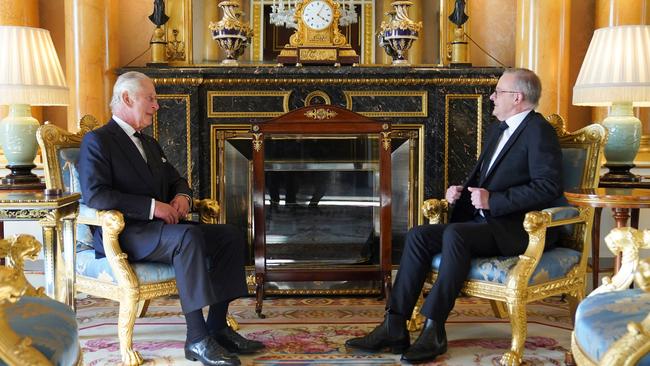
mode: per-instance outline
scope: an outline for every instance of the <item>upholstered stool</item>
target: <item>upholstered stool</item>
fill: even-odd
[[[68,366],[77,364],[80,357],[79,338],[75,314],[72,309],[64,304],[49,298],[23,297],[17,302],[5,308],[5,314],[13,331],[21,338],[28,337],[32,340],[31,346],[37,349],[54,365]],[[0,365],[7,365],[1,359]]]
[[[612,345],[616,341],[628,332],[627,325],[631,322],[639,323],[647,316],[650,310],[650,294],[639,289],[605,293],[586,298],[579,304],[576,315],[575,330],[575,337],[578,344],[584,353],[594,361],[599,362]],[[646,355],[639,361],[638,365],[650,365],[650,355]]]

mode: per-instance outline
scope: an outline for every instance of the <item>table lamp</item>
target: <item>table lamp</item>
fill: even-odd
[[[40,123],[31,116],[31,106],[62,106],[68,104],[68,88],[49,31],[38,28],[18,26],[0,26],[0,44],[5,51],[0,59],[0,105],[9,105],[9,115],[0,122],[0,143],[8,162],[7,168],[12,172],[1,180],[2,188],[19,189],[35,188],[41,186],[39,178],[31,172],[37,150],[36,131]]]
[[[605,106],[610,107],[609,115],[601,122],[609,131],[609,137],[605,147],[606,168],[610,171],[602,177],[600,181],[639,181],[638,177],[631,173],[630,169],[634,167],[633,163],[640,146],[642,132],[640,120],[633,115],[633,107],[650,107],[650,25],[627,25],[596,29],[581,67],[573,92],[573,104],[583,106]]]

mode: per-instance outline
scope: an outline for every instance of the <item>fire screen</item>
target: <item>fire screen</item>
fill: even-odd
[[[255,133],[253,125],[214,125],[213,130],[213,195],[222,204],[221,221],[238,226],[248,239],[248,269],[260,264],[260,254],[255,251],[256,233],[264,232],[264,264],[267,270],[266,293],[285,294],[348,293],[367,294],[381,292],[383,278],[368,276],[334,276],[315,280],[305,273],[331,271],[350,273],[376,272],[382,261],[381,244],[381,225],[380,154],[385,145],[390,162],[387,174],[389,193],[382,196],[388,201],[390,229],[387,234],[390,250],[388,267],[399,264],[405,234],[410,227],[420,223],[419,206],[422,199],[422,125],[391,125],[390,134],[375,132],[317,132],[307,129],[301,133],[273,132]],[[253,160],[257,148],[261,152],[261,169],[255,169]],[[255,196],[264,215],[255,219]],[[263,187],[255,188],[255,174],[264,182]],[[271,281],[272,273],[285,273]],[[263,231],[255,225],[264,225]]]

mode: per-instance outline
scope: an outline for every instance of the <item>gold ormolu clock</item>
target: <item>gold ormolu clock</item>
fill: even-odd
[[[294,17],[297,24],[297,30],[290,38],[289,43],[283,49],[278,57],[278,63],[289,64],[351,65],[359,62],[359,57],[338,28],[340,13],[338,1],[333,0],[298,0]]]

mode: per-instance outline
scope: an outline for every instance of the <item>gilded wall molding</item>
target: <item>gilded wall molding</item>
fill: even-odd
[[[192,186],[191,168],[192,164],[191,159],[191,111],[190,94],[160,94],[156,97],[161,100],[169,100],[178,99],[185,102],[186,143],[186,175],[189,186]],[[157,141],[159,134],[158,121],[158,113],[155,113],[153,119],[153,129],[154,137]]]
[[[151,78],[156,86],[170,86],[168,85],[177,86],[184,86],[195,87],[204,83],[204,79],[201,77],[185,78],[172,77],[168,78]]]
[[[238,90],[234,91],[207,91],[207,118],[241,118],[264,117],[276,117],[289,112],[289,98],[292,92],[293,91],[270,91],[248,90]],[[282,98],[282,110],[278,111],[260,111],[214,112],[214,97],[251,97],[257,102],[259,97],[275,97]],[[248,79],[248,84],[250,84],[251,79]]]
[[[482,126],[483,122],[482,115],[482,94],[446,94],[445,97],[444,136],[445,134],[444,143],[444,183],[443,187],[449,187],[449,142],[448,144],[449,137],[450,115],[449,117],[450,103],[453,100],[476,100],[477,105],[476,122],[477,133],[476,138],[477,149],[475,155],[477,160],[481,152],[482,142]]]
[[[250,52],[252,52],[251,59],[257,61],[262,61],[263,59],[262,41],[263,29],[262,13],[263,11],[261,3],[254,3],[252,6],[252,26],[253,30],[252,45]]]
[[[367,3],[363,5],[364,9],[362,12],[363,16],[363,30],[362,35],[363,37],[362,58],[361,62],[368,64],[374,64],[374,54],[375,48],[374,37],[375,33],[374,28],[374,9],[373,4]]]
[[[349,78],[324,78],[320,79],[308,78],[232,78],[203,79],[203,85],[237,85],[237,86],[254,84],[269,85],[274,85],[278,84],[287,85],[303,84],[324,85],[330,85],[334,84],[343,85],[386,85],[390,86],[401,85],[424,85],[477,86],[495,86],[498,80],[495,78],[433,78],[429,79],[417,78],[359,78],[355,79]]]
[[[343,90],[346,100],[346,108],[368,117],[428,117],[428,91],[355,91]],[[371,97],[375,98],[380,97],[389,97],[393,98],[406,97],[420,97],[420,110],[412,111],[386,111],[378,112],[356,111],[354,109],[354,97]]]

